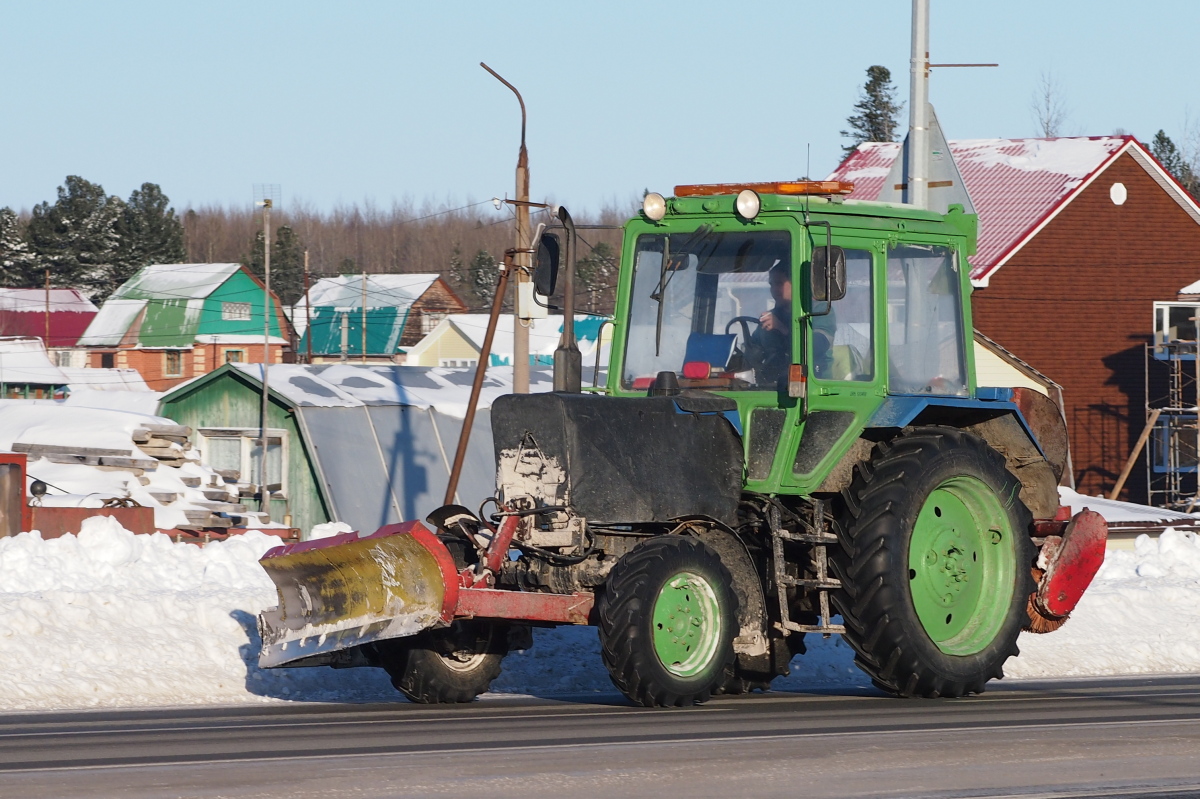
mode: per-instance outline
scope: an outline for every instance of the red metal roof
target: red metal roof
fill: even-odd
[[[53,288],[48,291],[41,288],[0,288],[0,336],[21,336],[41,338],[46,337],[47,305],[49,309],[50,335],[46,347],[74,347],[99,309],[76,289]]]
[[[1138,155],[1150,158],[1132,136],[1111,137],[1072,137],[1041,139],[993,139],[952,141],[948,142],[980,220],[978,250],[970,259],[972,280],[984,280],[1099,173],[1131,144],[1139,150]],[[853,199],[876,200],[889,170],[901,147],[899,143],[863,143],[827,179],[854,182]]]

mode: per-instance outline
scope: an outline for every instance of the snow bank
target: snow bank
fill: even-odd
[[[258,669],[255,615],[276,602],[274,588],[256,560],[279,541],[256,531],[202,548],[173,542],[164,535],[133,536],[108,517],[88,520],[81,534],[47,541],[32,533],[0,539],[0,670],[6,675],[0,710],[247,703],[286,700],[323,701],[395,701],[399,698],[380,669]],[[1200,671],[1200,536],[1168,530],[1158,540],[1140,536],[1133,551],[1110,551],[1100,573],[1067,626],[1052,635],[1021,637],[1022,656],[1006,665],[1009,677],[1044,678]],[[535,647],[509,656],[493,691],[541,695],[614,691],[600,660],[596,631],[590,627],[535,631]],[[775,681],[776,690],[847,689],[869,686],[867,678],[853,666],[851,651],[839,637],[808,636],[809,653],[792,662],[792,675]]]

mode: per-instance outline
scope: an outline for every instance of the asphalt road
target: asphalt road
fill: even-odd
[[[296,704],[254,707],[0,715],[0,797],[326,797],[457,796],[534,797],[649,796],[722,797],[761,796],[814,797],[1200,797],[1200,677],[996,684],[985,696],[956,700],[897,700],[865,692],[854,696],[787,693],[718,698],[699,708],[669,711],[636,709],[617,696],[544,699],[491,698],[464,706]]]

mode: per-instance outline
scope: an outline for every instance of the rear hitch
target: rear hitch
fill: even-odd
[[[1103,563],[1107,537],[1107,523],[1100,514],[1085,508],[1072,518],[1061,535],[1049,535],[1044,540],[1033,575],[1038,587],[1029,597],[1028,606],[1029,624],[1023,629],[1036,633],[1052,632],[1062,626],[1067,620]]]

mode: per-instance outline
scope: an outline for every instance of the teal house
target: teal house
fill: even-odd
[[[290,338],[290,326],[274,293],[266,304],[263,283],[244,266],[235,263],[157,264],[142,268],[111,295],[90,323],[77,345],[88,349],[90,367],[135,368],[152,390],[166,390],[186,380],[212,371],[225,363],[262,363],[266,354],[270,363],[281,363]],[[270,321],[270,338],[264,338],[264,313]]]

